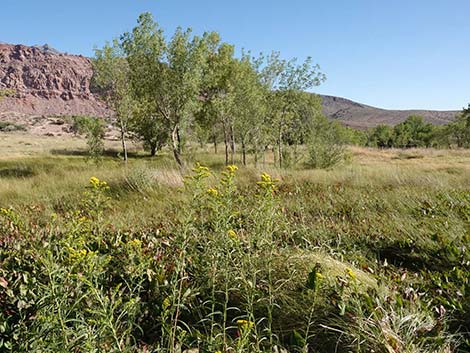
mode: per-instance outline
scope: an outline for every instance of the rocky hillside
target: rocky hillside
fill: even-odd
[[[17,93],[13,96],[3,99],[0,103],[0,115],[4,120],[10,116],[56,116],[87,115],[100,117],[108,115],[105,105],[97,99],[90,91],[90,83],[93,73],[91,61],[85,57],[60,53],[46,45],[31,47],[20,45],[0,44],[0,89],[12,89]]]
[[[323,113],[331,119],[338,120],[349,126],[362,129],[376,126],[380,124],[395,125],[405,120],[411,115],[418,115],[423,116],[425,120],[434,124],[441,125],[451,122],[459,112],[457,111],[442,111],[420,110],[389,110],[377,108],[342,98],[332,96],[322,95],[323,107]]]
[[[16,92],[14,96],[5,98],[0,101],[0,121],[6,121],[29,127],[29,131],[36,133],[59,133],[64,129],[51,117],[62,116],[84,115],[101,117],[108,116],[109,112],[104,104],[94,96],[90,89],[90,83],[93,73],[91,62],[87,57],[63,54],[48,46],[37,46],[11,45],[0,42],[0,89],[12,89]],[[397,124],[413,114],[422,115],[426,120],[435,124],[445,124],[452,120],[457,112],[453,111],[395,110],[385,110],[361,104],[342,98],[330,96],[322,96],[324,113],[330,118],[340,121],[347,125],[358,128],[364,128],[373,127],[379,124]]]

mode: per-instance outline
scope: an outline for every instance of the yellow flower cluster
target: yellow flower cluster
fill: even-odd
[[[211,176],[210,175],[210,170],[208,167],[204,166],[203,167],[200,163],[196,163],[195,167],[191,170],[196,174],[193,178],[195,179],[199,179],[203,178]]]
[[[228,230],[227,235],[233,240],[239,239],[238,238],[236,233],[233,229],[229,229],[231,230]]]
[[[346,272],[347,274],[351,279],[355,279],[356,277],[356,275],[352,269],[348,267],[347,269],[346,267]]]
[[[162,305],[162,309],[164,310],[168,309],[171,305],[171,302],[169,298],[168,297],[164,299]]]
[[[228,165],[226,168],[229,173],[234,174],[235,172],[236,170],[237,172],[238,168],[236,165]]]
[[[127,242],[127,245],[135,247],[140,247],[142,242],[140,241],[142,240],[136,239],[132,239]]]
[[[261,176],[261,181],[259,181],[256,183],[264,189],[270,190],[274,190],[275,188],[275,184],[280,180],[275,179],[271,179],[273,178],[268,174],[266,173],[262,173]]]
[[[213,188],[209,188],[207,191],[207,192],[210,196],[217,197],[219,194],[217,190],[218,189]]]
[[[236,323],[239,328],[243,330],[250,330],[254,325],[255,324],[251,321],[247,320],[237,320]]]
[[[71,260],[78,261],[76,262],[84,260],[87,256],[92,256],[96,253],[92,251],[88,251],[87,249],[82,249],[78,250],[71,247],[68,248],[69,252],[69,259]]]
[[[93,189],[109,189],[109,188],[108,184],[104,181],[100,181],[98,178],[93,176],[93,177],[90,178],[89,181],[90,184]]]

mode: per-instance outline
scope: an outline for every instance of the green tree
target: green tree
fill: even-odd
[[[229,154],[231,157],[232,165],[234,161],[235,147],[234,122],[235,100],[235,76],[237,62],[234,56],[234,47],[226,43],[220,43],[220,38],[215,34],[206,34],[204,37],[207,44],[207,58],[204,75],[202,92],[203,92],[203,109],[206,115],[204,121],[207,125],[207,128],[221,126],[225,148],[225,163],[229,164]],[[216,137],[215,130],[212,135]]]
[[[263,63],[261,68],[262,80],[270,92],[269,103],[270,108],[269,117],[270,123],[274,130],[274,138],[276,142],[278,151],[278,164],[282,169],[283,163],[283,153],[284,135],[287,128],[298,114],[297,110],[299,99],[299,92],[305,91],[321,84],[325,79],[325,75],[321,73],[318,65],[314,65],[310,56],[302,63],[298,65],[296,57],[288,61],[281,58],[279,52],[273,52],[272,54],[262,59]]]
[[[419,147],[430,147],[432,143],[433,135],[434,134],[433,125],[425,122],[423,117],[417,116],[412,115],[403,122],[399,124],[394,127],[394,133],[393,146],[402,148]]]
[[[448,140],[448,145],[455,145],[458,147],[470,148],[470,104],[466,109],[463,109],[462,113],[457,116],[455,121],[447,125],[446,129],[446,133]]]
[[[393,128],[388,125],[381,124],[371,130],[370,133],[368,145],[370,146],[374,146],[382,148],[388,148],[392,147],[393,143],[394,135]]]
[[[129,122],[131,119],[133,108],[133,102],[129,82],[129,66],[118,41],[114,40],[112,44],[108,43],[101,49],[95,49],[95,57],[93,61],[94,73],[93,84],[103,98],[114,113],[117,124],[120,130],[120,136],[123,154],[123,160],[128,161],[126,136],[128,132]]]
[[[74,117],[72,129],[76,131],[80,134],[85,135],[87,140],[88,152],[90,158],[96,162],[100,161],[101,158],[104,152],[104,141],[105,131],[103,121],[102,119],[89,117],[85,116],[78,116]]]
[[[162,126],[168,126],[174,157],[179,166],[183,166],[182,153],[182,133],[189,126],[199,100],[200,88],[205,61],[204,54],[206,53],[204,40],[196,36],[192,36],[191,29],[184,30],[178,27],[172,38],[167,43],[162,31],[149,13],[144,13],[139,17],[137,26],[129,33],[125,33],[122,37],[124,53],[126,53],[130,68],[130,80],[136,97],[144,104],[147,115],[160,122]]]
[[[338,122],[334,121],[332,122],[328,121],[326,117],[320,117],[316,121],[312,130],[311,131],[308,142],[308,148],[309,158],[307,163],[310,167],[322,169],[325,168],[330,168],[344,160],[346,155],[346,150],[345,143],[341,139],[341,128]]]
[[[266,91],[261,82],[249,55],[244,54],[241,60],[236,61],[233,78],[234,80],[234,127],[241,143],[242,163],[246,165],[247,146],[251,139],[254,148],[255,162],[257,162],[260,132],[259,127],[263,123],[263,119],[266,114]]]

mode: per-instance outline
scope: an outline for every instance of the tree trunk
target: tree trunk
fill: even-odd
[[[225,152],[225,165],[228,165],[229,163],[228,140],[228,136],[225,122],[223,125],[224,136]]]
[[[242,162],[245,167],[246,165],[246,147],[244,139],[241,139],[242,151]]]
[[[154,157],[156,154],[157,149],[157,145],[155,143],[151,143],[150,147],[151,151],[150,152],[152,157]]]
[[[283,163],[283,159],[282,152],[283,152],[282,145],[282,129],[280,126],[279,130],[278,143],[278,152],[279,164],[279,168],[282,168]]]
[[[173,152],[175,160],[181,169],[183,167],[183,163],[181,157],[181,144],[179,130],[179,126],[177,123],[173,128],[171,136],[172,138],[172,142]]]
[[[273,162],[275,168],[278,164],[277,153],[275,144],[273,142],[273,147],[272,145],[271,149],[273,156]]]
[[[230,139],[231,157],[231,164],[233,165],[235,162],[235,143],[234,128],[232,123],[230,126]]]
[[[213,138],[214,152],[217,156],[218,150],[217,139],[215,134],[214,133]]]
[[[121,141],[123,153],[123,161],[127,163],[128,158],[127,149],[127,145],[125,137],[125,126],[122,120],[120,122],[120,131]]]
[[[266,166],[266,146],[264,146],[262,154],[263,168]]]

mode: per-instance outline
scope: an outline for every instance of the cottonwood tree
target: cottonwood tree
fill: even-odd
[[[107,43],[102,49],[95,49],[95,57],[93,61],[94,73],[93,84],[105,101],[115,114],[115,118],[120,130],[120,136],[123,154],[123,160],[127,162],[128,157],[126,137],[128,132],[128,126],[131,119],[134,105],[129,84],[129,66],[118,41],[114,40],[111,44]]]
[[[299,92],[305,91],[321,84],[325,79],[325,75],[321,73],[318,65],[314,65],[310,56],[302,63],[298,64],[296,58],[292,59],[288,61],[280,58],[280,52],[273,52],[272,54],[262,59],[261,72],[262,81],[267,87],[270,93],[269,102],[270,110],[269,117],[270,123],[273,127],[275,135],[274,138],[277,145],[278,164],[281,169],[283,165],[283,148],[285,131],[291,122],[298,114],[297,109],[299,96]]]
[[[218,69],[219,56],[221,48],[221,42],[219,34],[215,32],[204,33],[203,39],[206,44],[206,63],[204,67],[201,92],[200,97],[201,103],[198,110],[195,115],[194,128],[198,139],[201,145],[205,144],[210,139],[213,141],[215,155],[218,151],[218,138],[220,134],[219,129],[221,129],[221,121],[217,107],[213,104],[220,91],[217,74],[219,74]]]
[[[192,36],[191,29],[184,30],[179,27],[170,40],[166,41],[163,31],[153,19],[151,13],[143,13],[138,20],[138,24],[132,32],[126,33],[122,36],[123,48],[128,60],[130,69],[130,81],[137,99],[144,103],[148,115],[163,126],[167,126],[171,139],[174,158],[180,167],[183,165],[182,154],[182,139],[181,135],[189,124],[199,100],[200,88],[205,61],[204,54],[206,53],[204,41],[196,36]]]
[[[449,145],[455,145],[458,147],[470,148],[470,103],[468,108],[464,108],[462,112],[456,117],[455,121],[447,125],[446,130],[447,139],[449,140]]]
[[[235,146],[234,123],[235,99],[234,90],[234,77],[236,61],[234,57],[234,47],[226,43],[221,43],[219,38],[214,34],[205,36],[207,45],[208,52],[204,76],[202,92],[202,108],[206,114],[205,122],[213,127],[218,126],[222,127],[225,150],[225,163],[229,164],[229,149],[231,158],[230,163],[234,163]]]
[[[266,113],[266,92],[264,87],[261,83],[258,74],[252,61],[248,55],[243,55],[241,59],[236,62],[233,76],[234,82],[234,125],[241,144],[242,162],[246,166],[247,143],[251,140],[254,149],[255,163],[257,163],[259,144],[262,131],[260,128],[263,124],[263,119]]]
[[[260,124],[260,119],[264,114],[264,87],[260,84],[259,76],[250,60],[249,56],[244,54],[240,59],[234,57],[234,46],[224,43],[220,43],[219,39],[213,37],[207,42],[211,43],[208,57],[208,61],[204,78],[202,114],[205,114],[205,122],[209,124],[208,128],[221,126],[223,134],[225,147],[225,162],[233,164],[235,160],[236,146],[236,138],[241,142],[242,162],[246,164],[247,145],[250,138]]]

